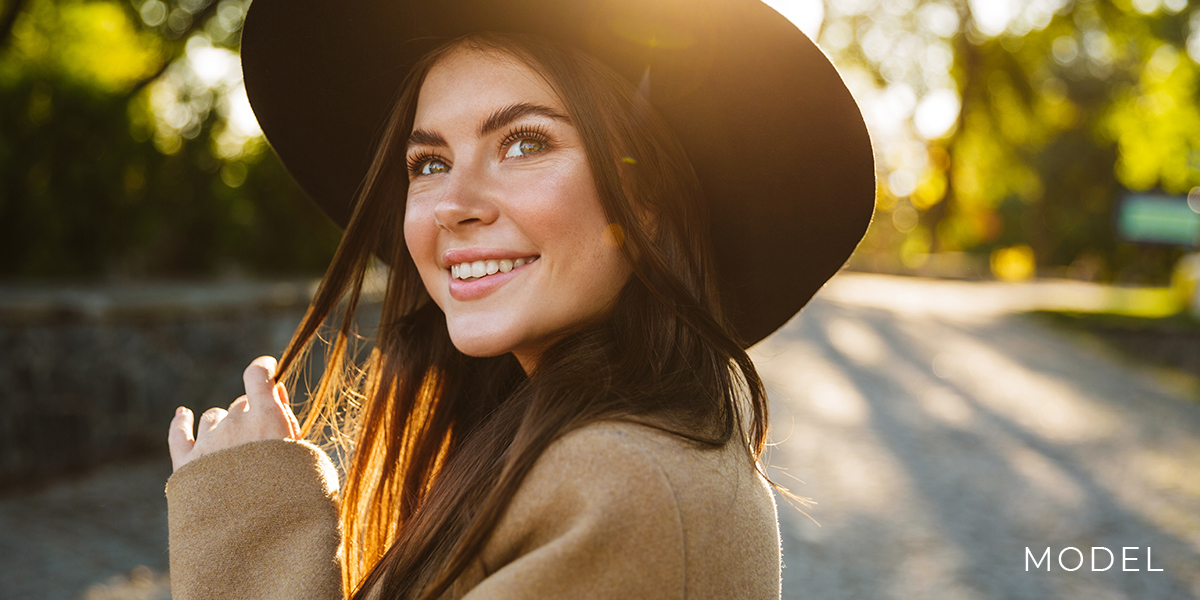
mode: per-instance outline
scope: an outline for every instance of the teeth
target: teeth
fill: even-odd
[[[462,263],[450,266],[450,270],[452,278],[468,281],[498,273],[507,273],[517,268],[533,262],[539,257],[534,256],[529,258],[480,260],[469,263]]]

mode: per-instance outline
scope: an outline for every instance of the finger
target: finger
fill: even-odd
[[[243,395],[230,404],[227,411],[230,415],[235,415],[239,413],[247,412],[249,408],[248,396]]]
[[[290,406],[288,395],[284,384],[276,384],[275,389],[275,395],[289,421],[289,426],[293,439],[300,439],[301,433],[297,418]]]
[[[170,424],[168,436],[168,445],[174,471],[187,462],[187,456],[193,448],[195,439],[193,433],[194,416],[190,410],[182,406],[176,409],[175,415]]]
[[[255,359],[246,369],[243,374],[243,378],[247,396],[250,402],[250,410],[256,411],[270,408],[274,402],[273,391],[275,384],[273,379],[276,366],[275,358],[268,356],[262,356]]]
[[[197,434],[197,439],[201,438],[206,434],[217,426],[228,414],[227,410],[217,407],[212,407],[204,412],[201,416]]]

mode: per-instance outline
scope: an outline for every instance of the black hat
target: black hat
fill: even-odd
[[[413,62],[441,43],[476,31],[499,31],[531,34],[583,49],[650,93],[649,97],[682,143],[698,175],[708,203],[722,302],[737,334],[749,347],[788,321],[845,262],[866,230],[874,208],[875,180],[872,146],[859,108],[827,57],[795,26],[759,0],[453,0],[415,2],[407,0],[253,0],[243,28],[241,52],[245,85],[250,102],[267,139],[302,188],[343,228],[348,222],[350,203],[371,162],[374,141]]]

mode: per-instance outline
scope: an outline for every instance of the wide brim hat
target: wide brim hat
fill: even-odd
[[[243,24],[241,52],[245,86],[252,107],[267,140],[305,192],[340,226],[346,227],[353,198],[366,173],[383,123],[412,64],[438,44],[476,31],[501,31],[531,34],[583,49],[641,88],[678,136],[699,178],[711,219],[711,236],[723,306],[737,336],[749,347],[785,324],[846,261],[867,229],[874,208],[875,172],[871,145],[861,112],[830,60],[793,24],[759,0],[467,0],[420,2],[406,0],[254,0]]]

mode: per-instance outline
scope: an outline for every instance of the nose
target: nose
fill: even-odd
[[[499,217],[499,206],[491,199],[493,187],[489,182],[488,175],[466,165],[454,167],[449,176],[450,180],[434,208],[434,218],[439,228],[449,231],[458,231],[474,226],[490,224]]]

